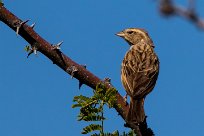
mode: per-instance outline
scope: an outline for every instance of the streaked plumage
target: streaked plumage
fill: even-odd
[[[144,106],[144,100],[147,94],[149,94],[155,86],[159,71],[159,61],[157,56],[154,51],[154,46],[152,41],[148,34],[145,30],[136,28],[128,28],[130,29],[126,29],[123,31],[118,33],[117,35],[123,38],[129,43],[130,47],[123,60],[121,70],[121,77],[122,83],[127,93],[130,97],[130,107],[128,112],[127,121],[133,123],[139,123],[143,122],[145,118],[145,114],[143,104]]]

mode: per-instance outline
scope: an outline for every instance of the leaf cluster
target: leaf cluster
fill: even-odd
[[[116,104],[116,95],[117,91],[115,88],[111,88],[107,89],[104,84],[101,84],[101,83],[97,85],[95,90],[93,91],[94,93],[94,95],[90,97],[82,96],[84,95],[75,96],[73,100],[76,103],[72,105],[72,108],[76,108],[76,107],[80,108],[80,112],[78,116],[78,121],[96,122],[102,122],[106,119],[103,115],[103,109],[104,105],[106,105],[110,108],[114,107]],[[101,132],[102,134],[103,126],[100,124],[91,124],[83,128],[82,134],[87,134],[89,133],[97,130]]]
[[[110,108],[116,107],[116,106],[120,107],[120,105],[117,105],[116,97],[117,91],[115,88],[109,88],[107,89],[105,85],[101,83],[97,85],[95,90],[92,91],[94,92],[93,96],[89,97],[81,95],[77,96],[75,96],[73,100],[76,103],[72,105],[72,108],[80,108],[80,112],[78,116],[78,121],[80,121],[93,122],[87,126],[83,128],[82,132],[80,133],[85,134],[92,133],[96,131],[97,131],[101,132],[99,134],[95,133],[90,136],[119,136],[119,132],[117,131],[115,131],[111,133],[105,133],[103,130],[103,121],[106,120],[103,113],[104,111],[104,105],[108,106]],[[134,133],[131,131],[128,133],[122,132],[124,133],[120,136],[134,136]],[[97,123],[92,123],[94,122],[96,122]]]

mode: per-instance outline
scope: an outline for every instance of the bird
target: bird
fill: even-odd
[[[116,35],[123,38],[130,46],[129,50],[126,53],[121,65],[121,80],[123,85],[126,92],[130,97],[130,102],[129,109],[127,114],[126,121],[128,123],[132,123],[137,125],[144,122],[145,118],[146,118],[144,108],[144,102],[145,98],[153,89],[156,83],[158,77],[159,71],[159,60],[154,50],[154,45],[152,40],[145,29],[139,28],[128,28],[116,34]]]

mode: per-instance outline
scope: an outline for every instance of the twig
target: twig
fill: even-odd
[[[192,22],[201,29],[204,30],[204,20],[198,16],[198,15],[195,10],[195,0],[189,0],[189,7],[187,8],[180,6],[176,5],[170,0],[161,0],[160,5],[160,11],[163,15],[168,16],[170,16],[177,15],[185,18]]]

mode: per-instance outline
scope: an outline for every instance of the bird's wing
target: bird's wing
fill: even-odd
[[[131,97],[136,98],[140,98],[145,96],[154,88],[158,75],[159,66],[159,62],[157,57],[153,50],[148,50],[144,51],[138,50],[134,48],[131,48],[126,54],[122,64],[121,76],[123,84],[127,92]]]

